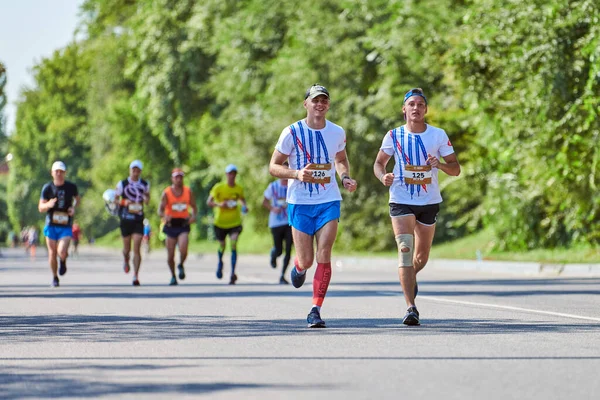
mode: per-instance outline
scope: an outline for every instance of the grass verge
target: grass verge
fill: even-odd
[[[488,231],[482,231],[454,241],[440,244],[434,243],[431,253],[431,259],[462,259],[473,260],[479,257],[484,260],[513,261],[524,261],[550,263],[600,263],[600,249],[590,247],[546,249],[539,249],[526,252],[501,252],[493,250],[494,240],[492,233]],[[238,251],[243,254],[263,254],[268,255],[272,245],[271,236],[268,231],[257,231],[254,227],[254,220],[247,220],[244,225],[244,229],[238,242]],[[207,253],[216,252],[218,245],[217,240],[202,240],[194,239],[193,234],[189,247],[192,253]],[[105,247],[118,248],[122,247],[119,229],[115,230],[97,240],[96,244]],[[366,251],[348,252],[344,250],[344,255],[369,257],[370,256],[396,256],[395,251],[373,253]],[[153,248],[160,246],[158,239],[154,238]]]

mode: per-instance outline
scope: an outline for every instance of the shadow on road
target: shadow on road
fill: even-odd
[[[60,342],[133,342],[155,340],[175,340],[205,338],[260,337],[302,335],[363,335],[382,334],[405,335],[498,335],[532,333],[553,333],[600,332],[600,323],[575,323],[524,322],[510,319],[424,319],[422,327],[410,328],[402,325],[400,318],[326,318],[329,328],[324,330],[309,330],[301,318],[295,319],[252,320],[245,316],[239,318],[201,315],[196,316],[146,317],[136,317],[113,315],[38,315],[36,316],[0,316],[0,336],[5,342],[21,343],[47,341]]]
[[[109,368],[113,371],[123,369],[129,371],[138,369],[141,374],[154,366],[144,365],[123,365],[119,363],[99,366],[95,365],[72,365],[58,370],[52,365],[52,371],[33,368],[15,367],[0,369],[0,399],[51,398],[82,398],[134,394],[139,396],[160,394],[169,395],[197,395],[236,390],[262,389],[293,390],[303,388],[289,385],[224,382],[196,383],[184,383],[180,384],[167,382],[159,383],[124,383],[112,381],[103,382],[98,379],[98,368]],[[167,369],[171,366],[161,366],[160,369]]]

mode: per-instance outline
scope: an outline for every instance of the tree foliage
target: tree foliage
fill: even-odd
[[[365,0],[304,1],[301,5],[287,0],[155,0],[102,1],[88,0],[83,3],[81,28],[87,36],[43,61],[35,69],[36,87],[24,91],[12,147],[16,162],[9,186],[10,220],[16,225],[36,221],[36,198],[52,161],[60,157],[69,165],[69,176],[84,188],[83,225],[101,234],[115,226],[102,210],[101,192],[126,176],[128,163],[137,157],[145,163],[144,176],[152,182],[152,206],[156,207],[161,189],[169,183],[169,169],[179,165],[188,172],[186,179],[196,192],[203,216],[210,212],[203,205],[211,185],[222,178],[225,164],[236,163],[257,219],[267,219],[260,206],[263,189],[272,178],[268,174],[268,160],[282,128],[305,116],[302,104],[304,90],[316,81],[330,88],[333,104],[328,118],[346,128],[351,173],[359,182],[358,192],[344,198],[339,247],[380,250],[395,246],[387,212],[387,191],[372,175],[372,164],[386,131],[403,123],[401,111],[403,94],[412,87],[423,87],[429,96],[429,123],[445,128],[452,140],[464,170],[462,177],[442,179],[444,206],[438,220],[438,240],[449,240],[484,227],[493,228],[503,248],[517,249],[598,241],[597,215],[600,205],[594,194],[598,181],[598,122],[599,44],[598,3],[592,0],[560,0],[521,2],[514,0],[433,1]]]
[[[472,161],[480,165],[471,168],[471,174],[478,187],[485,187],[480,205],[485,224],[493,228],[503,248],[528,249],[540,246],[553,247],[578,242],[599,243],[599,199],[595,194],[599,181],[598,156],[600,72],[600,20],[600,4],[591,0],[570,1],[564,0],[523,2],[508,0],[500,1],[476,1],[465,16],[460,41],[452,55],[460,77],[466,108],[473,110],[472,122],[477,133],[473,144]]]
[[[7,103],[6,98],[5,89],[7,81],[7,73],[6,68],[2,62],[0,62],[0,158],[0,165],[2,165],[6,162],[7,148],[7,139],[5,129],[5,119],[3,111]],[[0,173],[0,243],[2,243],[6,240],[6,236],[11,228],[8,220],[6,196],[7,191],[6,188],[6,180]]]

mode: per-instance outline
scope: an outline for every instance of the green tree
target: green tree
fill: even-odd
[[[24,99],[18,106],[16,130],[11,140],[11,151],[14,157],[11,166],[8,188],[8,211],[13,226],[21,226],[39,224],[41,219],[37,207],[40,191],[44,183],[50,180],[50,166],[54,160],[63,160],[67,166],[68,179],[74,181],[83,194],[89,185],[90,155],[90,141],[85,104],[87,77],[89,63],[80,47],[75,43],[60,51],[56,51],[52,57],[44,60],[34,68],[35,87],[22,92]]]
[[[7,139],[5,129],[5,125],[4,108],[7,102],[6,98],[5,89],[7,78],[6,68],[2,62],[0,62],[0,158],[0,166],[4,166],[7,161],[5,158],[8,152]],[[7,208],[6,197],[7,193],[6,186],[6,180],[3,174],[0,174],[0,243],[4,243],[6,239],[6,235],[11,229],[6,210]]]
[[[475,2],[465,17],[460,43],[453,55],[466,107],[477,112],[473,116],[478,132],[471,155],[473,180],[478,181],[475,186],[485,188],[481,208],[485,224],[495,231],[500,247],[507,249],[528,249],[541,246],[551,247],[583,242],[598,244],[599,199],[595,194],[598,183],[598,152],[597,139],[600,132],[598,62],[600,47],[599,31],[600,7],[596,1],[569,1],[565,0],[522,2],[507,0],[500,2],[480,0]]]

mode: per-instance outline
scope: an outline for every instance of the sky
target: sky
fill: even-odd
[[[84,0],[0,0],[0,59],[4,64],[7,70],[7,82],[6,91],[8,103],[4,110],[7,121],[7,129],[9,133],[14,130],[16,109],[15,102],[18,98],[21,88],[33,86],[31,68],[43,59],[51,56],[54,51],[63,48],[73,40],[74,34],[78,21],[79,8]]]

